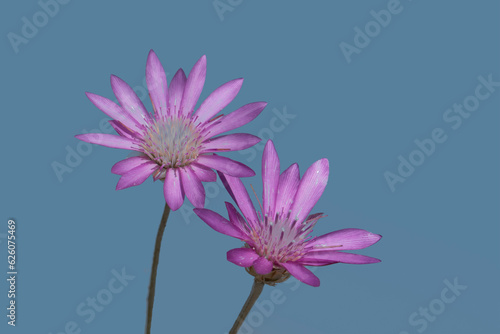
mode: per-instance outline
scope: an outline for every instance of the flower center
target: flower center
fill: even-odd
[[[161,166],[165,168],[173,168],[182,167],[188,165],[198,157],[202,141],[200,134],[195,126],[191,123],[190,119],[174,117],[171,116],[164,119],[154,120],[151,125],[147,128],[143,138],[142,146],[145,154],[155,161]]]
[[[302,257],[305,253],[306,242],[311,239],[309,235],[317,221],[322,217],[321,214],[310,215],[303,223],[298,223],[297,220],[291,220],[288,212],[288,215],[280,214],[276,214],[275,218],[271,219],[267,216],[262,217],[257,223],[253,223],[251,228],[250,235],[254,241],[255,249],[258,254],[267,258],[268,260],[281,263],[296,260]]]

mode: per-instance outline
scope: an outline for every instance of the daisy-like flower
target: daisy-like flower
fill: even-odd
[[[341,251],[363,249],[379,241],[381,236],[361,229],[349,228],[336,231],[317,237],[310,236],[314,226],[324,213],[309,214],[322,194],[328,181],[329,169],[328,159],[321,159],[310,166],[301,179],[298,164],[293,164],[280,175],[280,162],[272,141],[268,141],[265,147],[262,160],[262,171],[263,189],[261,211],[257,212],[241,180],[236,177],[219,174],[227,190],[241,211],[242,216],[232,204],[226,202],[229,220],[210,210],[201,208],[193,210],[201,219],[216,231],[241,240],[245,243],[244,247],[230,250],[227,254],[227,259],[234,264],[247,268],[247,271],[267,284],[272,285],[288,278],[290,274],[299,280],[312,286],[320,286],[320,280],[306,266],[322,266],[337,263],[364,264],[380,262],[380,260],[362,255],[342,252]]]
[[[227,115],[215,116],[232,101],[238,93],[243,83],[243,79],[235,79],[224,84],[211,93],[195,112],[195,107],[204,85],[206,73],[206,57],[202,56],[193,67],[187,78],[183,70],[179,69],[168,86],[165,72],[156,54],[151,50],[148,56],[146,68],[146,80],[154,112],[150,113],[129,85],[116,76],[111,75],[111,86],[120,106],[104,97],[90,93],[86,93],[91,102],[98,108],[113,119],[110,123],[119,135],[92,133],[75,136],[83,141],[104,146],[129,150],[138,152],[136,156],[130,157],[115,164],[110,171],[121,176],[116,188],[118,190],[142,184],[149,176],[164,181],[164,195],[167,203],[172,210],[176,210],[182,205],[185,195],[195,207],[204,207],[205,192],[202,182],[211,182],[216,180],[216,174],[212,169],[234,177],[248,177],[256,174],[244,164],[213,154],[214,152],[242,150],[252,146],[259,142],[260,138],[250,134],[238,133],[218,136],[224,132],[237,128],[253,120],[266,106],[266,102],[257,102],[248,104]]]

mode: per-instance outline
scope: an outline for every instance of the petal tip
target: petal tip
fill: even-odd
[[[201,66],[206,68],[206,61],[207,63],[206,55],[202,55],[198,60],[195,65],[195,66],[197,65],[201,65]]]
[[[124,80],[117,76],[113,74],[110,75],[110,80],[112,87],[112,89],[119,85],[121,86],[122,85],[127,83]]]
[[[158,56],[156,54],[153,50],[154,49],[151,49],[148,54],[147,61],[149,63],[153,61],[159,60]]]
[[[272,150],[276,151],[275,148],[273,141],[270,139],[268,139],[265,145],[264,152],[265,152],[269,149],[274,149]]]
[[[172,204],[168,204],[170,208],[172,211],[176,211],[182,206],[183,202],[177,202],[179,203]]]
[[[309,284],[314,287],[319,287],[320,286],[320,282],[318,278],[318,281],[313,283],[314,284]]]

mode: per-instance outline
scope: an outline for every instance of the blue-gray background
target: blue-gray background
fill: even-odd
[[[2,278],[7,273],[6,246],[7,219],[15,218],[18,228],[17,326],[6,325],[7,289],[5,278],[0,282],[1,333],[142,333],[144,326],[147,290],[154,239],[164,203],[161,184],[147,180],[142,186],[115,192],[118,177],[110,172],[111,166],[128,152],[94,145],[89,155],[73,159],[71,170],[58,177],[53,168],[54,162],[66,165],[67,150],[77,150],[76,134],[98,128],[105,116],[85,98],[85,90],[114,99],[109,82],[109,74],[119,75],[141,94],[147,53],[154,48],[170,78],[180,66],[187,72],[201,55],[207,54],[208,72],[202,99],[224,82],[244,76],[243,88],[226,113],[252,101],[268,101],[268,106],[256,120],[239,130],[274,138],[283,168],[298,161],[302,173],[313,162],[326,156],[331,164],[329,184],[314,210],[329,215],[317,224],[315,235],[347,227],[364,228],[385,236],[378,244],[359,252],[382,259],[380,264],[361,266],[342,264],[318,268],[319,289],[296,283],[295,278],[274,288],[266,287],[247,327],[240,333],[451,333],[498,334],[499,295],[499,123],[500,87],[496,87],[456,130],[442,118],[448,108],[474,94],[480,76],[500,82],[500,1],[402,1],[388,24],[367,45],[351,55],[349,64],[339,45],[344,42],[355,47],[355,27],[362,29],[375,18],[370,14],[393,6],[393,1],[247,1],[233,0],[209,1],[69,1],[43,25],[43,14],[36,17],[43,26],[15,50],[8,38],[9,32],[22,36],[23,16],[30,22],[42,8],[36,0],[4,3],[0,14],[2,105],[1,221],[0,230]],[[153,333],[227,333],[250,290],[252,279],[243,269],[225,261],[226,250],[241,246],[237,240],[216,233],[190,212],[191,205],[186,200],[183,209],[170,215],[160,260],[153,327]],[[383,173],[397,173],[399,154],[407,159],[417,147],[414,141],[429,138],[434,128],[442,128],[448,138],[392,192]],[[122,270],[134,278],[91,318],[88,305],[80,316],[76,308],[88,298],[109,297],[109,282]],[[245,181],[261,192],[260,169],[262,145],[247,152],[229,154],[257,170],[257,176]],[[226,215],[223,202],[230,197],[217,186],[205,184],[209,195],[207,207]],[[468,287],[455,294],[446,289],[445,279]],[[435,312],[426,317],[418,313],[431,306]],[[273,289],[282,291],[279,300],[270,298]],[[452,303],[443,304],[441,294],[448,298],[456,297]]]

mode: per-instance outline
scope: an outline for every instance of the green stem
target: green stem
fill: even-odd
[[[155,292],[156,279],[160,253],[162,239],[170,211],[168,204],[166,202],[158,231],[155,244],[153,259],[150,281],[148,297],[147,316],[145,333],[150,334],[151,332],[152,315],[153,311]]]

